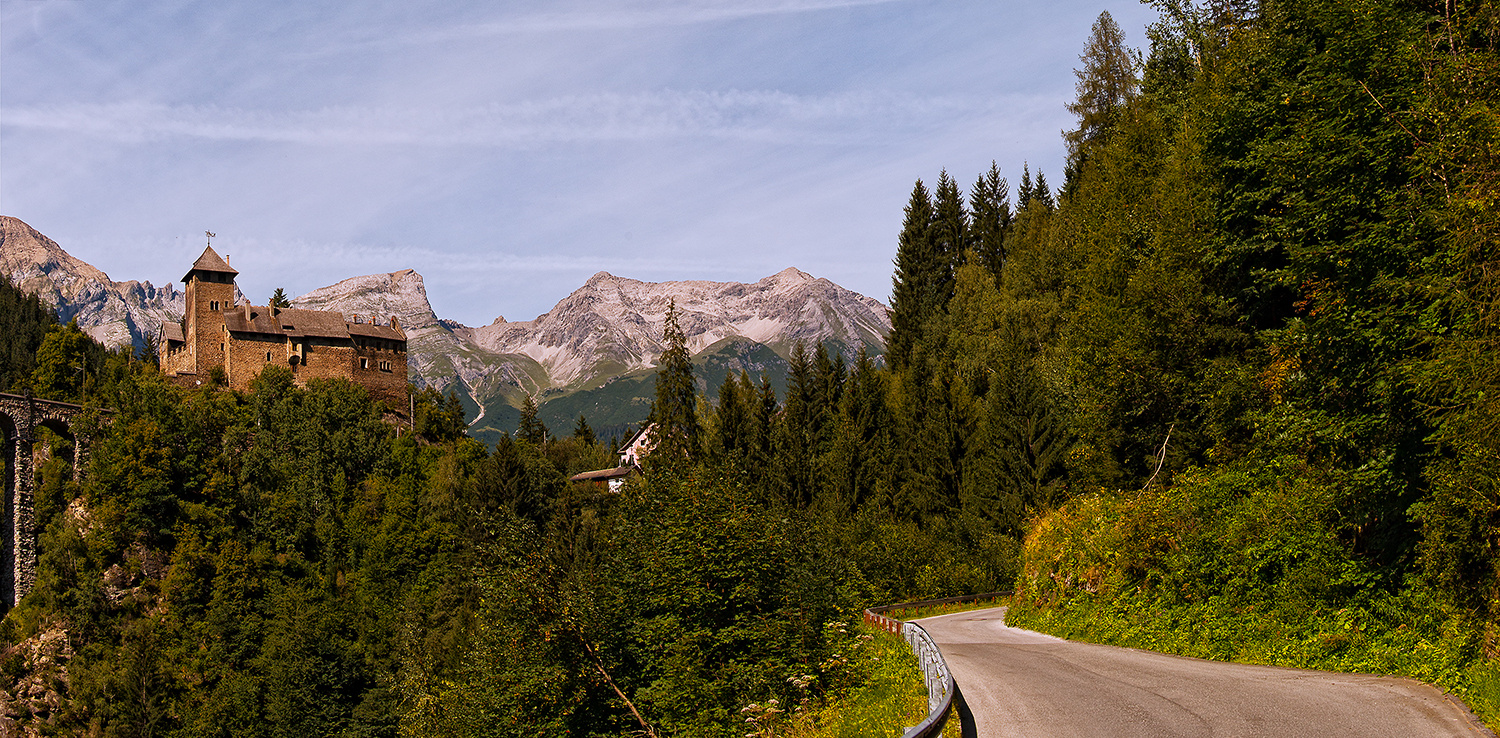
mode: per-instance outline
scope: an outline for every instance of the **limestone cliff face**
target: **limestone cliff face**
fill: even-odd
[[[36,295],[56,310],[63,321],[77,320],[80,327],[95,339],[112,348],[132,345],[143,348],[163,322],[180,320],[184,307],[184,294],[171,284],[158,288],[147,282],[114,282],[100,270],[70,255],[55,242],[16,218],[0,215],[0,271],[23,290]]]

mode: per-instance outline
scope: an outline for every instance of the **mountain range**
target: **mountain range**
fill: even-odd
[[[649,409],[668,305],[674,302],[704,392],[717,387],[726,374],[743,370],[783,390],[794,346],[823,344],[832,352],[851,357],[861,348],[879,357],[891,323],[881,303],[791,267],[754,283],[694,281],[644,282],[601,272],[534,320],[510,322],[501,317],[487,326],[471,327],[438,318],[431,307],[421,275],[412,270],[353,277],[292,299],[294,307],[384,318],[396,315],[408,336],[408,370],[414,384],[457,393],[469,414],[471,435],[488,440],[515,428],[524,398],[529,395],[539,404],[541,420],[558,433],[568,433],[580,413],[602,434],[622,433],[626,425],[642,421]],[[184,293],[173,285],[156,288],[148,282],[117,282],[17,219],[0,215],[0,273],[55,307],[63,320],[75,320],[89,334],[109,347],[145,346],[163,322],[181,319]]]

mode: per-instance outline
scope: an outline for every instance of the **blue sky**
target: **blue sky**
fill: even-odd
[[[499,2],[203,2],[100,0],[4,0],[0,2],[0,213],[17,216],[118,280],[175,281],[202,248],[206,229],[241,274],[240,287],[259,303],[277,286],[297,295],[351,276],[412,268],[423,274],[437,314],[472,325],[537,316],[600,270],[641,280],[697,279],[753,281],[792,265],[885,302],[904,202],[916,177],[932,183],[944,166],[966,187],[995,159],[1015,187],[1024,161],[1059,185],[1077,57],[1100,10],[1109,10],[1138,48],[1154,12],[1130,1],[894,0],[506,0]]]

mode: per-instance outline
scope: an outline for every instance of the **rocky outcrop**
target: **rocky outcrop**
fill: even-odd
[[[144,348],[163,322],[180,320],[184,307],[184,294],[172,284],[157,287],[148,282],[114,282],[100,270],[70,255],[55,242],[16,218],[0,215],[0,272],[25,291],[34,294],[53,307],[63,322],[74,320],[92,337],[111,348],[130,346]]]
[[[798,340],[808,345],[831,341],[853,350],[863,346],[872,353],[881,353],[890,325],[884,306],[872,299],[791,267],[752,284],[697,281],[649,283],[600,272],[545,314],[532,321],[512,323],[500,319],[488,326],[458,330],[455,335],[491,352],[526,355],[546,369],[550,386],[568,387],[600,377],[652,367],[664,349],[661,341],[668,306],[675,301],[679,322],[693,355],[728,338],[743,338],[785,354]]]

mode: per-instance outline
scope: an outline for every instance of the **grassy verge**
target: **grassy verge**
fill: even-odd
[[[1275,460],[1181,473],[1173,486],[1134,491],[1103,491],[1078,497],[1034,521],[1023,549],[1023,574],[1006,619],[1009,624],[1067,638],[1217,660],[1347,672],[1405,676],[1429,682],[1461,698],[1490,726],[1500,725],[1500,668],[1484,657],[1485,624],[1479,614],[1459,607],[1413,575],[1400,582],[1387,581],[1388,573],[1355,553],[1336,531],[1345,484],[1317,476],[1295,460]]]
[[[1009,603],[1009,597],[1001,597],[970,602],[936,604],[906,609],[886,611],[885,615],[894,619],[907,621],[973,610],[991,608]]]
[[[906,727],[915,725],[927,716],[927,693],[916,658],[900,637],[859,625],[860,635],[869,637],[853,656],[850,667],[863,675],[857,684],[831,694],[820,708],[794,715],[781,725],[768,725],[748,734],[760,738],[853,738],[899,737]],[[956,710],[944,731],[945,735],[959,735]]]

